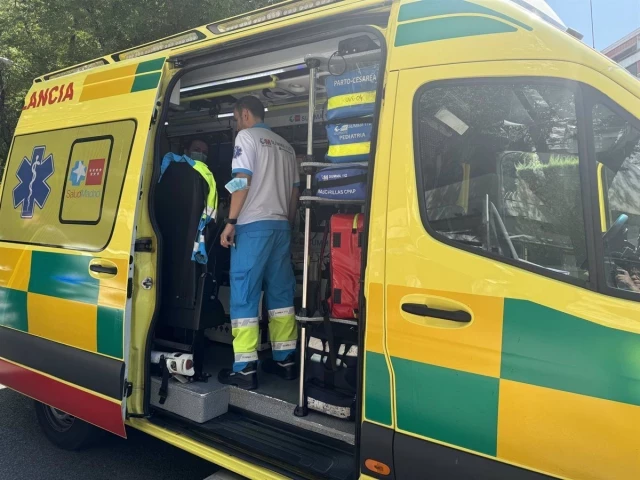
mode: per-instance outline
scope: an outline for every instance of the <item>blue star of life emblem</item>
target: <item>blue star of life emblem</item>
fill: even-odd
[[[234,153],[233,158],[235,159],[241,156],[243,152],[242,148],[239,146],[235,146],[234,149]]]
[[[24,157],[18,168],[16,175],[20,183],[13,189],[13,198],[14,210],[21,206],[21,218],[33,218],[36,203],[40,209],[43,209],[49,197],[51,190],[50,186],[46,182],[48,178],[52,176],[54,172],[54,159],[51,153],[45,159],[45,154],[46,146],[36,146],[32,153],[31,159]]]
[[[87,169],[83,161],[76,161],[71,172],[70,177],[71,184],[75,187],[80,186],[82,182],[86,177],[87,173]]]

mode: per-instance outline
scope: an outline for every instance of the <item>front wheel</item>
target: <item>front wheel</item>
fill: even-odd
[[[101,435],[102,431],[96,427],[66,413],[37,401],[35,401],[35,409],[38,422],[46,437],[54,444],[60,448],[67,450],[78,450],[92,443]]]

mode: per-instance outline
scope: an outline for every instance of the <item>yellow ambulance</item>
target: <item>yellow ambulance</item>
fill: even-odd
[[[640,82],[624,70],[580,41],[541,0],[292,0],[38,77],[27,95],[0,189],[0,383],[35,400],[38,420],[48,438],[63,448],[80,448],[100,429],[125,437],[126,427],[138,429],[250,479],[367,479],[640,479],[640,245]],[[251,392],[217,384],[216,372],[230,361],[227,258],[214,237],[224,215],[234,138],[233,106],[238,97],[257,95],[267,107],[266,122],[299,152],[309,188],[299,216],[306,229],[292,252],[308,283],[324,263],[323,229],[304,216],[313,209],[313,177],[327,150],[327,111],[364,102],[375,103],[369,149],[367,197],[358,208],[366,220],[362,251],[362,290],[358,319],[333,324],[355,334],[353,416],[308,409],[305,379],[292,383],[260,376],[260,388]],[[207,162],[219,192],[218,221],[207,228],[208,265],[190,261],[207,186],[189,164],[175,164],[160,176],[164,154],[189,152],[194,138],[207,144]],[[364,65],[377,68],[375,89],[329,98],[327,81]],[[168,367],[186,354],[195,375],[177,375]],[[303,343],[313,338],[313,321],[300,315]],[[354,211],[336,201],[333,211]],[[305,304],[314,296],[304,283]],[[299,363],[315,361],[305,353]]]

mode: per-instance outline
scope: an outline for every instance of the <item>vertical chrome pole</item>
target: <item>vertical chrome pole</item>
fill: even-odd
[[[308,409],[306,405],[304,386],[304,381],[306,346],[306,325],[303,323],[301,327],[300,334],[301,347],[299,387],[299,396],[298,403],[293,414],[298,417],[305,417],[308,413]]]
[[[313,160],[313,126],[315,110],[316,92],[316,87],[317,61],[311,61],[310,66],[309,97],[308,116],[307,146],[306,161],[309,162]],[[307,308],[308,281],[309,271],[309,252],[310,230],[310,208],[308,205],[305,210],[305,236],[304,255],[303,278],[302,305],[302,309],[306,314],[307,317],[311,316],[313,312],[306,312]],[[312,180],[311,174],[307,174],[306,179],[306,191],[310,193]]]
[[[309,99],[306,161],[309,162],[313,161],[313,130],[315,113],[316,93],[316,78],[319,61],[315,59],[311,59],[307,63],[310,69],[309,76]],[[305,233],[302,300],[302,316],[309,317],[315,312],[308,312],[308,283],[309,271],[310,215],[310,206],[305,207]],[[306,346],[306,323],[301,323],[300,342],[300,362],[299,385],[299,395],[298,404],[294,413],[297,417],[302,417],[308,415],[304,388],[305,374]],[[308,194],[311,190],[312,182],[311,174],[309,172],[306,177],[306,190]]]

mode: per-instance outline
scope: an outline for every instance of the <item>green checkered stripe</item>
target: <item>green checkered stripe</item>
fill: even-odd
[[[498,431],[498,409],[501,379],[513,381],[632,405],[640,406],[640,361],[633,360],[640,354],[640,334],[610,328],[528,301],[505,298],[500,378],[480,375],[391,356],[396,388],[397,425],[399,429],[489,455],[496,456]],[[368,419],[391,426],[391,405],[389,372],[383,355],[367,351],[365,412]]]
[[[117,358],[123,358],[123,330],[124,310],[101,305],[98,301],[101,282],[89,275],[89,262],[94,257],[34,251],[31,255],[31,267],[28,291],[24,291],[0,287],[0,325],[23,331],[29,333],[28,295],[32,293],[96,306],[95,317],[86,320],[97,322],[97,352]],[[55,312],[51,313],[51,322],[64,322],[65,312]]]
[[[463,0],[424,0],[402,5],[400,9],[398,19],[399,25],[396,32],[395,45],[397,47],[457,38],[518,32],[518,28],[531,31],[532,27],[514,18],[492,9]]]

